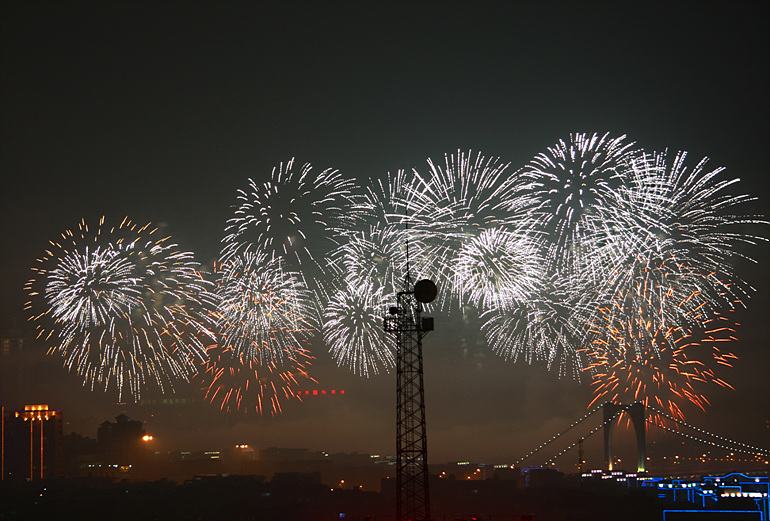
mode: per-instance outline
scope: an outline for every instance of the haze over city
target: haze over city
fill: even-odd
[[[735,190],[756,198],[741,205],[741,214],[769,216],[766,151],[768,139],[768,26],[760,2],[611,2],[231,3],[5,3],[2,8],[2,222],[0,232],[0,317],[4,328],[27,324],[25,283],[51,241],[83,220],[95,224],[102,215],[117,223],[126,216],[138,223],[152,222],[208,270],[220,256],[226,224],[250,178],[263,184],[281,162],[312,163],[315,171],[334,168],[357,185],[401,170],[425,169],[427,158],[443,163],[446,154],[470,151],[511,164],[510,174],[573,133],[608,135],[649,151],[687,151],[693,166],[708,155],[710,168],[725,167],[726,178],[740,178]],[[276,415],[221,411],[203,400],[200,383],[180,384],[167,398],[185,402],[169,406],[117,405],[117,393],[90,389],[40,342],[22,357],[0,365],[0,399],[8,409],[41,402],[65,412],[65,431],[95,436],[97,425],[125,411],[153,434],[158,450],[204,450],[246,443],[259,447],[300,447],[319,452],[395,453],[395,370],[362,376],[337,363],[318,337],[309,347],[314,358],[305,390],[345,390],[339,393],[284,402]],[[436,329],[424,339],[425,398],[430,462],[465,460],[511,463],[576,420],[594,399],[592,388],[538,362],[510,361],[492,352],[481,329],[478,310],[431,310]],[[753,245],[742,245],[730,261],[735,273],[753,289],[734,315],[739,327],[729,349],[739,357],[720,373],[734,389],[712,385],[705,389],[705,411],[686,401],[679,404],[688,422],[735,440],[767,448],[770,386],[768,378],[768,242]],[[746,224],[740,232],[768,238],[767,224]],[[589,457],[601,464],[599,451]]]

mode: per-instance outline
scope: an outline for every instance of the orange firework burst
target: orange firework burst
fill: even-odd
[[[589,323],[589,331],[592,337],[590,347],[581,351],[588,362],[585,369],[592,374],[595,398],[588,407],[601,400],[618,401],[625,403],[637,401],[669,411],[676,418],[685,419],[679,403],[690,402],[702,409],[711,404],[700,390],[710,384],[733,388],[714,373],[717,366],[732,367],[731,360],[738,358],[725,348],[725,343],[735,340],[735,322],[715,312],[705,313],[701,295],[694,291],[685,298],[660,298],[661,294],[671,297],[672,291],[647,279],[631,290],[617,296],[610,305],[599,308],[598,317]],[[674,306],[678,309],[672,313],[669,306]]]
[[[302,311],[312,310],[309,292],[295,273],[283,271],[280,261],[263,255],[247,252],[233,257],[216,272],[217,281],[214,295],[217,305],[212,317],[215,324],[216,344],[207,347],[207,358],[200,373],[206,400],[219,403],[223,411],[253,411],[262,415],[267,410],[273,415],[282,412],[281,400],[300,398],[295,389],[301,381],[316,382],[307,372],[312,356],[304,346],[309,344],[308,337],[313,330]]]
[[[201,375],[206,400],[219,404],[222,411],[253,411],[262,415],[266,409],[274,416],[282,411],[281,401],[295,399],[301,401],[301,395],[295,390],[301,382],[318,382],[307,373],[312,357],[306,349],[297,348],[287,352],[282,362],[271,361],[262,365],[257,359],[235,353],[232,347],[222,347],[215,345],[208,348],[209,359],[204,365]]]

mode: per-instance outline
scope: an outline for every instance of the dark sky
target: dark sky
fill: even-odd
[[[0,315],[6,324],[15,317],[25,321],[23,285],[47,241],[84,218],[92,221],[102,215],[158,223],[203,264],[215,258],[237,188],[245,187],[247,178],[266,179],[274,165],[292,158],[360,179],[423,164],[427,158],[470,149],[520,165],[571,132],[611,132],[650,150],[688,150],[694,160],[706,156],[741,180],[741,190],[759,197],[746,212],[768,214],[768,23],[764,2],[731,1],[719,2],[193,2],[2,2],[2,24],[0,244]],[[475,327],[437,312],[435,332],[425,339],[425,378],[430,459],[437,461],[464,459],[511,461],[582,414],[591,398],[590,387],[559,379],[542,367],[506,362],[489,352]],[[317,348],[314,374],[323,388],[346,388],[347,397],[287,406],[284,415],[273,419],[186,410],[156,413],[134,408],[128,414],[147,423],[164,447],[184,450],[239,443],[303,447],[326,451],[395,452],[395,375],[381,375],[367,380],[335,367],[328,354]],[[741,358],[726,376],[737,391],[712,390],[709,411],[683,408],[691,422],[749,443],[770,445],[766,420],[770,418],[768,366],[768,245],[748,251],[760,264],[739,263],[738,272],[755,287],[734,350]],[[33,391],[21,398],[10,367],[3,367],[1,391],[8,407],[38,401],[67,411],[70,429],[95,437],[96,425],[118,413],[107,395],[87,392],[54,361],[40,356],[33,366]]]

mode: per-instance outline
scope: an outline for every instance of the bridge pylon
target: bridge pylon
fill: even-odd
[[[612,440],[612,434],[621,412],[624,412],[628,414],[634,427],[637,445],[637,472],[646,472],[646,416],[645,405],[639,401],[629,405],[610,402],[606,402],[603,406],[604,426],[603,424],[604,440],[604,450],[605,462],[609,471],[613,471]]]

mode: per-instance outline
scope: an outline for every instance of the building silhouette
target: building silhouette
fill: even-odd
[[[116,422],[105,421],[99,427],[97,433],[97,446],[104,463],[120,467],[131,467],[139,462],[144,454],[143,439],[145,432],[142,421],[130,420],[126,414],[120,414],[115,418]]]

